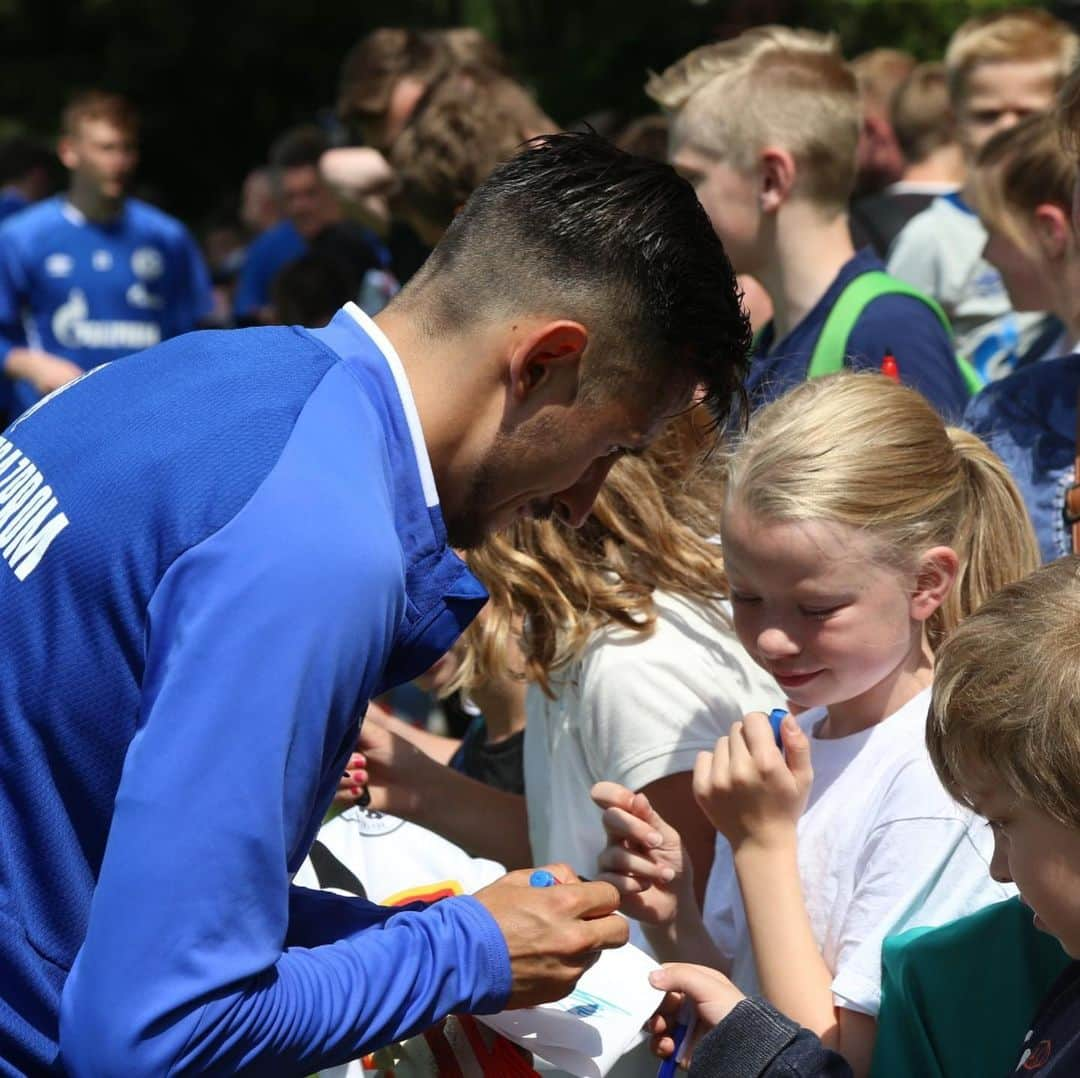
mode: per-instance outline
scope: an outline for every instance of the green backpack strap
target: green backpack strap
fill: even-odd
[[[843,369],[849,337],[859,317],[870,302],[883,295],[905,295],[922,302],[931,309],[951,338],[952,330],[946,314],[935,300],[912,286],[879,270],[871,270],[857,276],[844,288],[826,319],[811,356],[807,377],[814,378],[838,372]],[[974,394],[982,388],[983,382],[974,368],[964,357],[956,355],[956,362],[969,393]]]

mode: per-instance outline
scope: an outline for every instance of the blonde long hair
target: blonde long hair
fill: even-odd
[[[959,573],[949,596],[927,624],[928,643],[935,650],[950,630],[1003,586],[1034,571],[1040,564],[1038,544],[1019,491],[1001,460],[975,435],[946,425],[923,396],[876,373],[843,373],[807,382],[758,412],[729,463],[726,498],[769,520],[830,520],[858,528],[872,539],[884,565],[912,572],[921,553],[938,544],[952,547],[959,557]]]
[[[652,595],[656,589],[697,600],[717,600],[727,596],[727,583],[716,538],[719,528],[723,471],[719,461],[707,457],[692,414],[675,418],[653,446],[639,456],[626,456],[614,465],[585,524],[577,531],[557,521],[518,521],[510,531],[490,538],[481,548],[468,554],[469,564],[492,594],[486,636],[470,657],[472,678],[483,679],[499,670],[508,637],[516,631],[515,615],[525,617],[523,644],[527,675],[552,696],[550,676],[579,657],[594,633],[614,624],[645,636],[652,632],[657,615]]]

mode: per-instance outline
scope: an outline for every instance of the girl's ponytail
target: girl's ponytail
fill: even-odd
[[[952,426],[947,433],[961,464],[963,481],[958,502],[952,546],[959,556],[959,570],[955,584],[946,600],[930,620],[927,629],[931,647],[935,649],[949,632],[965,617],[1001,588],[1035,571],[1042,564],[1038,543],[1021,496],[1006,466],[976,435]]]

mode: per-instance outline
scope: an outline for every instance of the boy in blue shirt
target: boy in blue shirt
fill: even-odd
[[[43,201],[0,227],[0,368],[14,382],[17,411],[93,367],[195,328],[213,308],[209,275],[193,238],[180,222],[149,205],[125,195],[137,163],[138,118],[131,104],[119,96],[92,90],[75,97],[64,112],[58,154],[71,175],[67,194]]]
[[[551,136],[498,168],[472,196],[424,267],[375,322],[350,303],[323,330],[277,327],[193,334],[99,368],[20,418],[0,440],[0,947],[0,1074],[159,1075],[175,1071],[307,1075],[418,1031],[453,1011],[485,1013],[562,997],[600,950],[626,940],[614,889],[555,870],[566,886],[535,890],[517,873],[472,896],[399,911],[289,886],[331,801],[369,698],[430,668],[487,598],[448,544],[466,548],[524,513],[582,524],[611,465],[701,393],[723,419],[742,382],[749,336],[729,265],[691,189],[663,165],[623,154],[591,134]]]
[[[752,407],[760,407],[805,379],[820,334],[841,293],[856,278],[884,268],[872,251],[853,251],[846,209],[855,174],[860,109],[855,81],[831,37],[778,27],[761,27],[733,39],[695,51],[649,83],[651,96],[675,109],[671,140],[671,162],[694,186],[737,271],[757,278],[773,300],[774,318],[758,337],[747,387]],[[899,379],[921,391],[946,417],[959,417],[968,396],[947,329],[925,300],[908,294],[883,294],[864,306],[835,358],[836,366],[881,369],[888,355]]]

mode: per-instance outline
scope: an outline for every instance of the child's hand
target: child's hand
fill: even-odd
[[[630,917],[647,924],[664,925],[674,922],[681,903],[694,907],[692,869],[678,833],[653,809],[646,796],[613,782],[599,782],[591,790],[592,799],[603,811],[602,819],[609,843],[599,856],[599,879],[612,883],[622,896],[621,911]]]
[[[795,825],[805,808],[813,779],[809,741],[791,715],[784,718],[781,728],[784,753],[777,748],[768,718],[764,714],[755,712],[747,715],[743,721],[734,723],[729,736],[719,740],[713,753],[699,753],[694,772],[693,786],[696,799],[710,821],[728,840],[734,850],[747,840],[766,846],[788,843],[794,839]]]
[[[693,1005],[697,1020],[693,1030],[688,1029],[688,1035],[696,1034],[699,1038],[725,1018],[744,996],[722,973],[701,965],[680,963],[669,963],[650,974],[650,983],[656,988],[664,990],[668,993],[647,1027],[652,1035],[650,1046],[654,1054],[662,1058],[670,1058],[675,1048],[673,1033],[685,1000],[689,1000]],[[690,1058],[691,1048],[684,1045],[679,1058]]]
[[[355,752],[350,758],[349,772],[351,784],[368,787],[371,809],[409,819],[416,813],[418,803],[423,796],[424,780],[427,767],[442,767],[409,741],[386,728],[383,709],[372,706],[368,711],[361,729]]]

